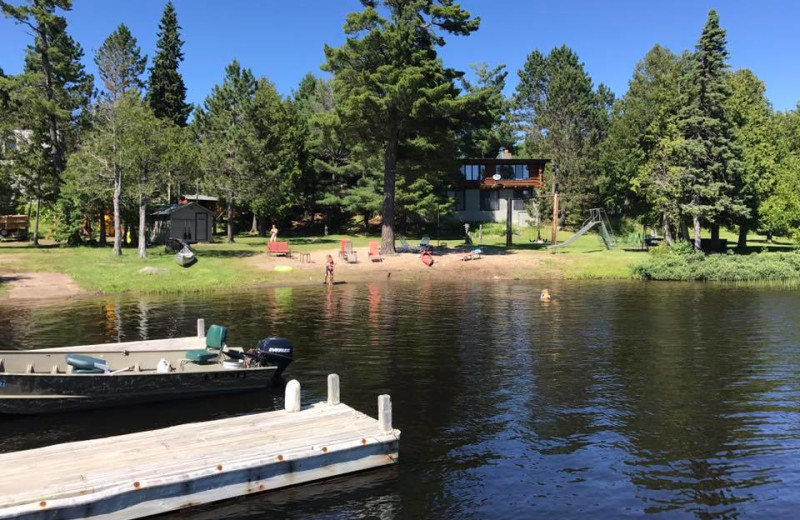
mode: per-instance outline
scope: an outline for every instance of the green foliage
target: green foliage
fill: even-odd
[[[478,99],[475,95],[460,97],[454,81],[462,74],[444,67],[435,50],[445,42],[437,30],[458,35],[467,35],[478,29],[479,21],[457,5],[445,0],[411,0],[403,2],[384,1],[378,10],[378,2],[363,2],[364,10],[348,14],[345,25],[346,41],[340,48],[324,47],[327,60],[324,69],[334,74],[333,84],[337,99],[336,113],[346,131],[369,153],[383,154],[384,170],[382,229],[382,249],[384,253],[394,253],[395,200],[397,179],[404,179],[409,187],[423,177],[443,176],[455,167],[457,154],[455,130],[460,122],[467,118]],[[424,175],[420,173],[418,164],[432,158]],[[434,179],[428,179],[430,187],[438,184]]]
[[[646,261],[633,266],[632,271],[637,277],[650,280],[695,281],[780,281],[800,279],[800,253],[765,253],[745,255],[706,255],[701,252],[692,251],[685,246],[680,250],[674,250],[664,247],[655,248]]]
[[[707,222],[717,226],[749,216],[749,212],[740,195],[737,184],[742,179],[742,169],[738,149],[733,141],[733,126],[727,105],[731,96],[731,85],[728,79],[727,53],[725,31],[719,25],[719,18],[716,11],[712,10],[693,54],[690,67],[683,80],[684,106],[679,116],[678,125],[682,138],[675,149],[683,180],[689,187],[689,198],[681,201],[681,210],[694,219],[694,240],[696,249],[700,248],[700,222]]]
[[[181,49],[184,43],[180,38],[179,32],[181,28],[178,24],[176,13],[172,2],[168,0],[159,27],[158,40],[156,44],[157,49],[150,72],[148,83],[147,101],[157,117],[169,120],[179,126],[185,126],[192,109],[191,105],[186,102],[186,88],[178,69],[180,63],[184,57]]]
[[[112,102],[117,100],[127,91],[131,89],[142,89],[144,84],[140,77],[144,72],[147,56],[142,57],[137,42],[125,24],[120,24],[114,32],[108,36],[96,53],[94,60],[101,80],[105,88],[106,94]]]
[[[566,46],[554,48],[547,56],[537,50],[529,54],[523,68],[519,71],[520,81],[516,89],[517,116],[524,134],[524,147],[531,156],[548,158],[552,161],[547,171],[547,184],[561,194],[561,215],[582,218],[585,210],[598,204],[598,177],[596,173],[600,144],[607,134],[609,113],[614,95],[602,84],[595,90],[590,79],[576,53]]]

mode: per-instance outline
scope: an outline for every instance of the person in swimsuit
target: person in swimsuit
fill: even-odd
[[[277,227],[273,224],[270,231],[270,237],[269,242],[276,242],[277,240],[278,231]]]
[[[334,281],[334,262],[332,256],[329,254],[326,259],[325,272],[325,283],[328,285],[333,285]]]

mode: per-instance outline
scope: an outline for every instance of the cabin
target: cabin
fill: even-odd
[[[509,218],[514,225],[526,225],[530,219],[528,202],[537,196],[537,192],[542,187],[545,164],[550,160],[542,159],[514,159],[508,150],[502,150],[499,158],[463,159],[459,172],[453,178],[453,189],[448,193],[455,201],[455,217],[462,222],[506,222]]]
[[[209,242],[213,241],[214,219],[214,212],[194,201],[182,204],[170,204],[157,207],[151,215],[153,222],[150,240],[154,243],[165,243],[168,238],[177,238],[190,243]]]
[[[179,201],[180,204],[186,204],[190,202],[196,202],[202,206],[212,211],[213,212],[217,212],[218,198],[216,197],[199,194],[185,194],[180,196]]]

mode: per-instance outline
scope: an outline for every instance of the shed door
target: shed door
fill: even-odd
[[[199,242],[204,242],[208,241],[208,214],[201,212],[195,213],[195,222],[196,226],[195,235],[195,240]]]

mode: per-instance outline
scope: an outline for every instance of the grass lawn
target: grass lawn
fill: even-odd
[[[34,249],[28,243],[10,242],[0,243],[0,272],[48,271],[68,274],[84,289],[111,293],[124,292],[176,293],[209,291],[264,284],[294,284],[307,281],[307,273],[282,273],[256,268],[248,263],[248,258],[265,253],[266,238],[240,235],[233,244],[223,243],[224,237],[216,237],[217,243],[195,245],[200,261],[189,269],[176,266],[172,254],[165,253],[163,246],[148,248],[148,259],[138,260],[135,248],[125,248],[122,257],[113,257],[110,247],[69,247],[54,245]],[[519,236],[515,236],[512,249],[516,254],[536,256],[539,266],[535,270],[515,266],[514,257],[509,255],[509,273],[513,278],[632,279],[631,266],[645,259],[647,253],[636,244],[618,243],[614,250],[607,251],[596,233],[586,234],[565,248],[554,251],[543,244],[534,244],[526,228]],[[354,248],[365,249],[371,240],[380,240],[377,236],[355,235],[330,235],[326,237],[288,237],[293,253],[338,249],[341,238],[352,240]],[[481,244],[465,245],[462,236],[432,237],[432,245],[443,242],[450,248],[482,248],[488,253],[502,254],[506,252],[505,235],[485,233]],[[751,251],[772,250],[791,250],[796,246],[787,242],[766,243],[765,237],[753,236],[748,244]],[[146,266],[163,270],[161,274],[146,274],[139,271]],[[728,238],[734,245],[736,237],[733,233],[723,233],[721,238]],[[573,235],[563,230],[558,237],[561,242]],[[408,237],[409,244],[417,245],[421,237]],[[0,284],[0,296],[4,291],[4,284]]]

